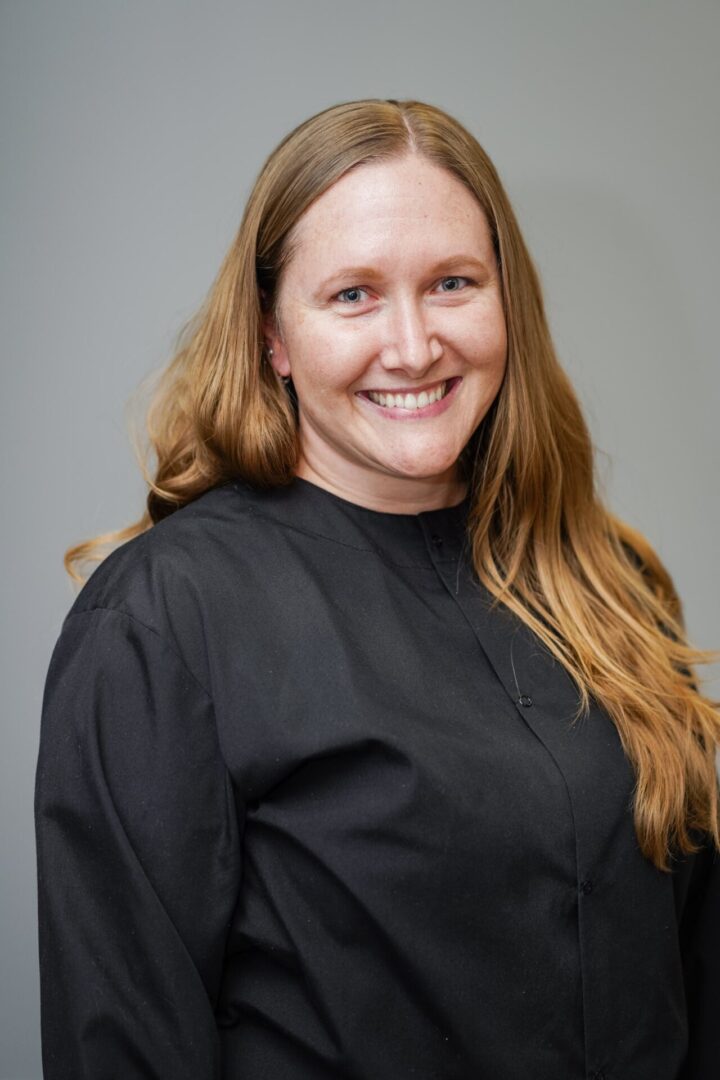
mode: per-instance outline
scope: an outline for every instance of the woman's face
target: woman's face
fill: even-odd
[[[507,338],[500,283],[488,223],[477,200],[453,174],[417,155],[361,166],[341,178],[306,210],[293,233],[298,246],[283,275],[278,296],[279,328],[266,318],[265,335],[274,352],[272,363],[278,375],[291,375],[298,399],[300,452],[297,474],[352,501],[376,509],[415,512],[457,502],[465,492],[457,468],[458,457],[497,395],[506,366]]]

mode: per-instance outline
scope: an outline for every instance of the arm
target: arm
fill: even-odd
[[[689,1046],[687,1059],[680,1080],[716,1080],[720,1066],[720,856],[710,844],[698,853],[680,929],[687,1000],[689,1031]]]
[[[67,617],[52,657],[45,687],[35,787],[43,1065],[45,1080],[213,1080],[221,1075],[220,1052],[214,1013],[222,972],[225,943],[240,883],[239,837],[233,792],[219,749],[211,700],[170,647],[156,633],[117,610],[95,609]]]

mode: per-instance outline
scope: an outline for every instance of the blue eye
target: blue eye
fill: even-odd
[[[364,292],[363,288],[357,287],[349,287],[336,294],[336,298],[339,299],[344,295],[353,294],[358,294]],[[352,305],[357,302],[351,299],[349,300],[340,302],[346,302]]]
[[[458,276],[445,277],[447,278],[442,279],[443,283],[450,282],[469,282],[470,279],[466,277]],[[449,290],[442,290],[445,291],[459,291],[458,287],[455,287]]]
[[[362,299],[362,294],[366,293],[362,287],[354,286],[345,289],[336,294],[334,298],[335,299],[350,306],[357,306]],[[471,284],[470,279],[462,276],[455,275],[443,278],[441,283],[455,283],[450,289],[443,289],[442,291],[450,292],[461,291],[464,286],[460,283]]]

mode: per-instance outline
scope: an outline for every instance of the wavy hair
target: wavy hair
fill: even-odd
[[[293,387],[279,380],[263,353],[262,319],[269,312],[277,321],[279,284],[295,249],[294,226],[311,203],[352,168],[415,153],[452,172],[479,201],[489,224],[500,271],[508,338],[507,371],[496,399],[461,455],[460,465],[471,495],[469,535],[476,574],[489,591],[529,626],[566,669],[579,689],[578,718],[587,712],[591,697],[610,714],[634,771],[633,812],[639,848],[659,869],[669,871],[672,858],[698,850],[705,836],[720,850],[720,827],[716,751],[720,738],[720,703],[699,692],[690,665],[713,662],[720,654],[689,645],[679,598],[670,576],[645,537],[610,512],[599,495],[591,438],[576,396],[556,356],[546,318],[540,280],[495,167],[477,141],[459,122],[438,108],[415,100],[370,99],[343,103],[321,111],[292,130],[266,159],[249,197],[237,235],[200,310],[180,331],[174,357],[155,382],[145,420],[146,447],[135,446],[149,491],[143,516],[132,525],[75,545],[65,552],[65,567],[76,582],[84,581],[76,566],[104,558],[103,549],[137,535],[209,489],[237,476],[260,488],[291,483],[298,460],[298,409]]]

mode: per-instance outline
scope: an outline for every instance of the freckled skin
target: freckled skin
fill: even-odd
[[[507,338],[500,282],[487,219],[477,201],[454,175],[420,157],[411,155],[402,159],[361,166],[344,176],[310,206],[296,225],[297,252],[286,269],[279,293],[281,335],[268,319],[264,334],[274,350],[273,365],[279,375],[291,375],[298,398],[301,454],[297,474],[369,509],[413,513],[457,503],[466,492],[457,470],[457,458],[492,403],[500,387],[506,366]],[[408,421],[394,419],[357,394],[367,390],[404,391],[460,375],[462,381],[442,414]],[[474,258],[483,266],[465,260],[437,272],[440,261],[458,255]],[[374,273],[337,276],[341,268],[361,266]]]

